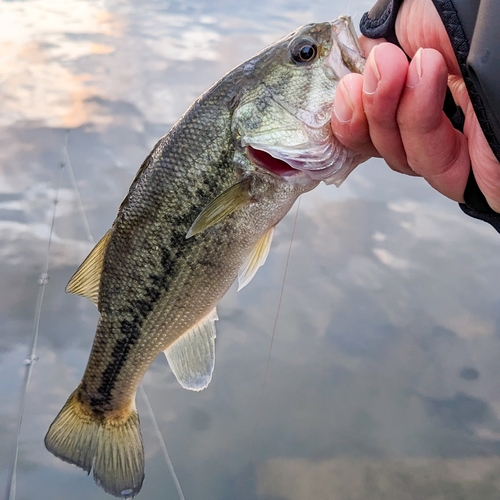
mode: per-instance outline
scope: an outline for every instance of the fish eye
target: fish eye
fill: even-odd
[[[311,40],[306,39],[298,42],[291,50],[291,57],[294,62],[298,64],[310,63],[315,60],[317,55],[318,51],[317,45]]]

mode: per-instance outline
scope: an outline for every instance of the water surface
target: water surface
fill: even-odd
[[[269,260],[250,285],[238,293],[232,288],[219,307],[216,372],[209,388],[199,394],[180,389],[162,356],[145,375],[144,384],[187,500],[416,499],[497,499],[500,494],[500,297],[499,236],[488,225],[465,217],[455,204],[438,196],[423,181],[394,174],[378,159],[359,167],[339,189],[323,186],[302,198],[264,396],[262,389],[296,210],[279,225]],[[70,160],[91,232],[96,241],[108,229],[139,165],[155,143],[199,94],[227,71],[274,40],[306,22],[328,20],[346,12],[359,17],[373,2],[248,1],[70,0],[0,1],[0,103],[0,268],[2,284],[0,354],[0,480],[6,485],[12,456],[24,365],[32,335],[39,276],[43,272],[61,165],[65,163],[50,255],[50,276],[43,302],[36,362],[28,391],[20,442],[16,499],[110,499],[84,472],[53,457],[43,446],[44,433],[83,373],[97,323],[97,310],[88,300],[63,293],[66,282],[92,247],[67,168]],[[139,499],[178,499],[142,399],[138,401],[147,457],[145,481]]]

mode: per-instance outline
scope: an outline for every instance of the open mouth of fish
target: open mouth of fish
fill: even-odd
[[[281,177],[287,177],[301,173],[300,171],[290,166],[289,164],[282,160],[274,157],[265,151],[253,148],[252,146],[247,146],[246,150],[248,158],[258,167],[271,173]]]
[[[275,155],[263,149],[257,148],[247,144],[245,148],[247,156],[251,162],[259,168],[272,174],[291,181],[297,176],[304,180],[304,176],[313,181],[321,181],[339,186],[352,170],[360,162],[357,156],[353,155],[351,151],[344,147],[331,135],[326,143],[315,149],[321,152],[315,157],[308,152],[304,151],[305,154],[288,155],[284,154]]]

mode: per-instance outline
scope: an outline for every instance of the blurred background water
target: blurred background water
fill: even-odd
[[[435,193],[423,181],[394,174],[379,160],[371,160],[357,169],[339,189],[323,186],[302,198],[262,406],[262,387],[296,209],[279,226],[267,264],[240,294],[232,288],[219,306],[216,371],[210,387],[200,394],[181,390],[161,355],[143,381],[187,500],[315,500],[496,499],[500,497],[500,295],[499,235],[486,224],[469,219],[454,204]],[[39,276],[43,272],[61,165],[65,163],[49,260],[50,276],[42,306],[37,355],[27,396],[20,442],[16,499],[110,499],[84,472],[53,457],[44,449],[43,438],[50,423],[80,379],[94,335],[98,312],[90,301],[63,293],[66,282],[92,247],[67,166],[71,162],[92,235],[97,240],[106,232],[143,158],[192,101],[224,73],[271,42],[306,22],[329,20],[347,12],[358,20],[373,0],[304,1],[262,0],[179,1],[155,0],[0,0],[0,316],[0,482],[6,486],[14,450],[21,387],[33,329]],[[139,499],[178,499],[143,401],[139,399],[147,459],[145,481]]]

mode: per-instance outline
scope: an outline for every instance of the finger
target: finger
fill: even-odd
[[[396,21],[396,35],[398,40],[406,54],[412,59],[420,47],[433,48],[437,50],[444,56],[448,69],[448,73],[459,76],[461,75],[457,60],[448,35],[440,16],[432,0],[405,0],[401,5]]]
[[[362,101],[363,76],[358,74],[347,74],[340,82],[337,88],[331,122],[333,133],[341,143],[347,147],[352,149],[364,156],[380,156],[372,144],[367,123]]]
[[[388,41],[384,38],[373,39],[369,38],[368,38],[363,35],[362,34],[359,38],[359,43],[366,57],[370,54],[371,50],[377,45],[382,44],[380,43],[385,43]]]
[[[409,166],[416,172],[424,177],[433,187],[446,196],[458,202],[463,202],[463,195],[470,168],[470,160],[467,147],[467,140],[463,134],[455,130],[442,110],[447,84],[447,69],[445,60],[439,52],[433,49],[419,49],[409,66],[406,84],[401,98],[397,116],[401,135]]]
[[[470,108],[471,119],[467,121],[468,125],[465,130],[468,136],[469,144],[469,149],[472,166],[477,183],[481,191],[484,195],[490,207],[497,212],[500,212],[500,166],[489,145],[482,131],[471,105]]]
[[[383,43],[373,48],[367,60],[364,76],[363,94],[362,98],[371,139],[375,148],[384,158],[391,168],[400,172],[415,175],[407,163],[406,154],[400,134],[397,119],[397,112],[400,96],[404,88],[408,66],[407,56],[393,44]]]
[[[463,80],[452,76],[448,78],[448,85],[453,95],[455,102],[464,110],[465,116],[465,120],[464,133],[468,140],[468,148],[472,166],[477,183],[480,189],[483,193],[488,203],[495,211],[500,212],[500,165],[489,145],[480,126],[475,112],[473,108]]]

